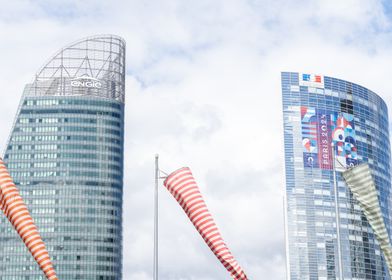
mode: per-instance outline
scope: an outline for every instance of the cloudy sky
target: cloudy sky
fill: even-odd
[[[153,225],[153,194],[154,154],[159,152],[161,168],[168,173],[182,166],[190,166],[204,194],[208,205],[228,245],[251,279],[285,279],[284,227],[283,211],[284,179],[280,71],[300,71],[328,75],[358,83],[378,93],[392,109],[391,63],[392,59],[392,6],[389,0],[300,0],[293,1],[275,0],[229,0],[91,1],[17,1],[0,0],[0,146],[3,151],[25,83],[31,82],[36,71],[61,47],[80,38],[96,34],[111,33],[122,36],[127,41],[127,62],[124,225],[124,279],[152,279]],[[161,186],[160,193],[160,280],[202,280],[229,279],[228,274],[210,252],[173,198]]]

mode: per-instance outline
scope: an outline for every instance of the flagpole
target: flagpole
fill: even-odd
[[[337,248],[339,260],[339,276],[340,280],[343,280],[343,272],[342,257],[341,248],[340,227],[340,214],[339,207],[338,190],[337,179],[335,161],[335,147],[333,141],[331,145],[332,147],[332,161],[333,173],[334,191],[335,211],[336,230],[337,238]]]
[[[158,164],[159,156],[157,153],[155,156],[155,179],[154,200],[154,261],[153,278],[154,280],[158,280],[158,193],[159,173],[159,166]]]

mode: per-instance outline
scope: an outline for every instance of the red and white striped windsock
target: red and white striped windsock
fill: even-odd
[[[236,261],[223,240],[219,231],[208,209],[190,170],[188,167],[184,167],[170,174],[164,182],[164,185],[170,192],[181,206],[197,230],[215,255],[228,271],[229,271],[234,280],[246,280],[248,279],[243,270]]]
[[[5,165],[0,157],[0,207],[11,223],[14,227],[45,275],[47,279],[54,280],[58,280],[57,276],[44,243],[39,235],[38,230],[28,210]]]

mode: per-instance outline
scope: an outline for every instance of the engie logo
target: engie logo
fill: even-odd
[[[71,80],[71,86],[74,87],[78,87],[95,88],[100,88],[102,87],[102,83],[97,79],[87,76],[79,76],[81,77],[77,77]]]

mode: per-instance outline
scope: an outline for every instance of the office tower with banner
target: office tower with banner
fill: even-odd
[[[62,48],[38,71],[32,82],[26,85],[17,113],[4,156],[4,160],[37,225],[53,261],[59,279],[114,280],[122,279],[122,220],[123,174],[124,112],[125,76],[125,43],[122,38],[112,35],[103,35],[85,38]],[[19,237],[5,217],[0,218],[0,280],[28,280],[43,279],[43,274]]]
[[[362,208],[345,183],[342,172],[361,163],[368,163],[375,181],[380,203],[380,207],[389,237],[391,232],[390,225],[391,210],[390,153],[388,114],[387,105],[377,94],[366,88],[350,82],[326,76],[305,73],[283,72],[281,76],[282,86],[286,180],[286,247],[288,279],[294,280],[301,279],[391,279],[383,253]]]

